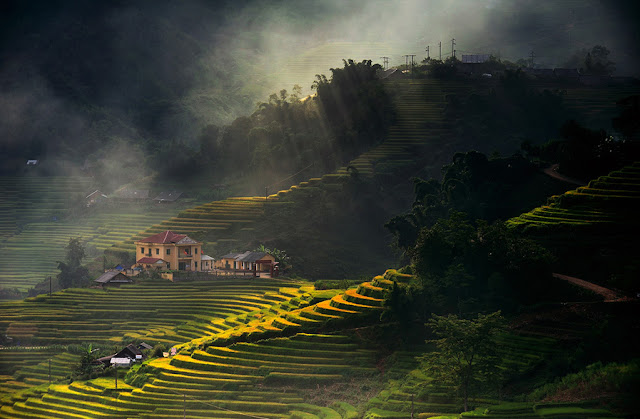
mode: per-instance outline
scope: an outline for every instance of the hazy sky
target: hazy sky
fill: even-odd
[[[483,53],[514,61],[535,54],[535,63],[545,67],[562,66],[575,52],[600,44],[608,47],[617,66],[616,75],[638,75],[640,30],[637,1],[581,0],[236,0],[218,1],[122,0],[82,2],[55,0],[38,2],[26,0],[0,3],[0,142],[20,141],[43,132],[57,132],[60,137],[85,136],[96,123],[77,113],[66,102],[79,96],[119,110],[118,119],[131,128],[143,123],[158,128],[155,134],[192,141],[205,123],[226,124],[239,115],[251,112],[257,101],[266,99],[269,93],[298,84],[308,93],[315,75],[341,65],[342,59],[370,59],[381,64],[384,55],[392,66],[404,63],[404,54],[415,54],[417,62],[425,58],[428,45],[431,57],[438,57],[440,41],[443,59],[451,55],[451,40],[455,38],[457,54]],[[147,114],[129,122],[128,114],[139,103],[154,103]]]

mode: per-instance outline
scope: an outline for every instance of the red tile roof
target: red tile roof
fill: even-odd
[[[164,260],[160,258],[144,257],[140,259],[135,263],[142,264],[153,264],[158,262],[159,261],[165,262],[164,261]]]
[[[138,242],[151,243],[159,243],[163,244],[172,243],[176,243],[181,240],[188,236],[174,233],[168,230],[157,234],[143,239]]]

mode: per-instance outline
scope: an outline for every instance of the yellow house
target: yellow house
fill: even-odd
[[[157,268],[187,271],[202,271],[202,243],[192,239],[185,235],[181,234],[177,234],[170,231],[166,231],[135,242],[136,252],[136,262],[135,267],[147,268]]]

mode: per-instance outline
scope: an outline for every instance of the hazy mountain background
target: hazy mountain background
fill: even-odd
[[[537,66],[564,66],[575,53],[599,43],[608,47],[617,66],[616,75],[637,74],[638,7],[631,1],[428,0],[319,1],[267,0],[223,1],[113,1],[105,2],[45,1],[4,2],[0,8],[0,140],[3,173],[18,171],[26,158],[49,159],[51,171],[63,169],[71,173],[88,164],[107,164],[129,171],[131,179],[151,173],[150,160],[170,143],[197,150],[197,137],[208,124],[223,126],[254,110],[257,102],[266,99],[269,93],[300,84],[307,94],[316,74],[342,65],[342,58],[367,59],[382,63],[381,56],[388,56],[390,65],[404,63],[404,54],[415,54],[418,61],[424,58],[429,45],[431,57],[438,57],[438,42],[442,42],[443,59],[451,54],[451,38],[455,38],[457,54],[488,53],[514,61],[534,53]]]

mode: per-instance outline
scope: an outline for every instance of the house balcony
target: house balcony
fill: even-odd
[[[193,256],[193,254],[185,254],[183,253],[178,255],[178,259],[191,259]]]

